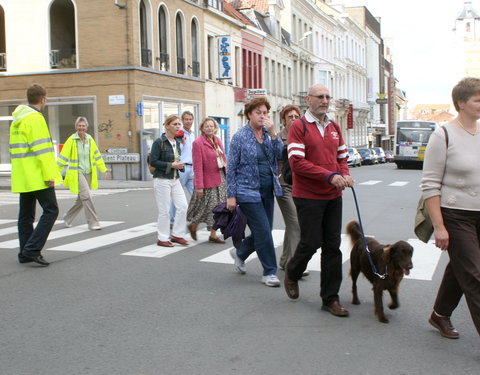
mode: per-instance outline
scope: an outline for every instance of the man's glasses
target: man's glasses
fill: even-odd
[[[323,95],[308,95],[308,96],[323,100],[323,99],[330,100],[333,98],[329,95],[325,95],[321,94]]]
[[[291,115],[286,116],[287,118],[292,119],[297,119],[301,116],[293,114]]]

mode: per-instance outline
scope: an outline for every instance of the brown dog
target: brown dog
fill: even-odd
[[[372,260],[379,274],[386,274],[385,278],[382,279],[373,273],[362,239],[360,225],[355,221],[350,221],[346,227],[346,232],[350,237],[353,244],[350,257],[351,267],[350,273],[352,280],[352,288],[353,298],[352,303],[356,305],[360,304],[357,293],[357,287],[356,282],[361,271],[365,276],[373,285],[375,312],[380,322],[388,323],[388,319],[385,317],[383,305],[383,290],[388,290],[390,294],[392,301],[388,308],[394,309],[399,307],[398,296],[398,291],[399,285],[404,275],[408,275],[413,266],[412,261],[413,247],[405,241],[399,241],[391,245],[383,245],[373,238],[367,237],[366,242],[371,255]]]

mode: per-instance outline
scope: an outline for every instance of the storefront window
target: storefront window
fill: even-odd
[[[64,143],[69,136],[75,132],[74,124],[77,117],[82,116],[86,117],[89,122],[89,134],[96,138],[94,106],[93,101],[80,103],[70,102],[59,102],[50,98],[47,107],[43,113],[49,128],[57,154],[59,150],[59,145]],[[0,164],[10,164],[9,145],[9,129],[12,121],[11,116],[15,109],[21,102],[0,105]]]
[[[185,103],[174,101],[157,100],[156,98],[144,99],[143,106],[143,115],[141,120],[142,124],[141,150],[142,166],[142,180],[151,179],[151,174],[148,173],[146,161],[147,157],[153,143],[164,131],[163,124],[166,118],[170,115],[175,114],[179,116],[185,111],[189,111],[193,113],[195,119],[193,129],[194,133],[198,136],[199,112],[199,104],[195,103]]]

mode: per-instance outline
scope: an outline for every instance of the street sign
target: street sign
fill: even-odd
[[[126,154],[128,153],[128,149],[126,148],[110,148],[106,149],[106,152],[110,154]]]
[[[140,154],[136,153],[132,153],[128,154],[102,154],[103,159],[105,163],[138,163],[140,160]]]
[[[376,99],[376,103],[379,104],[386,104],[388,103],[388,99]]]
[[[247,99],[252,99],[253,97],[262,96],[267,96],[267,90],[265,89],[247,89]]]

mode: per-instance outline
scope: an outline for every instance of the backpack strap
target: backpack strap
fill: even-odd
[[[446,147],[448,150],[449,142],[449,137],[447,129],[446,130],[445,126],[442,126],[440,127],[444,130],[445,134]]]
[[[303,117],[305,116],[301,116],[300,119],[303,125],[303,135],[305,136],[307,129],[307,127]]]

